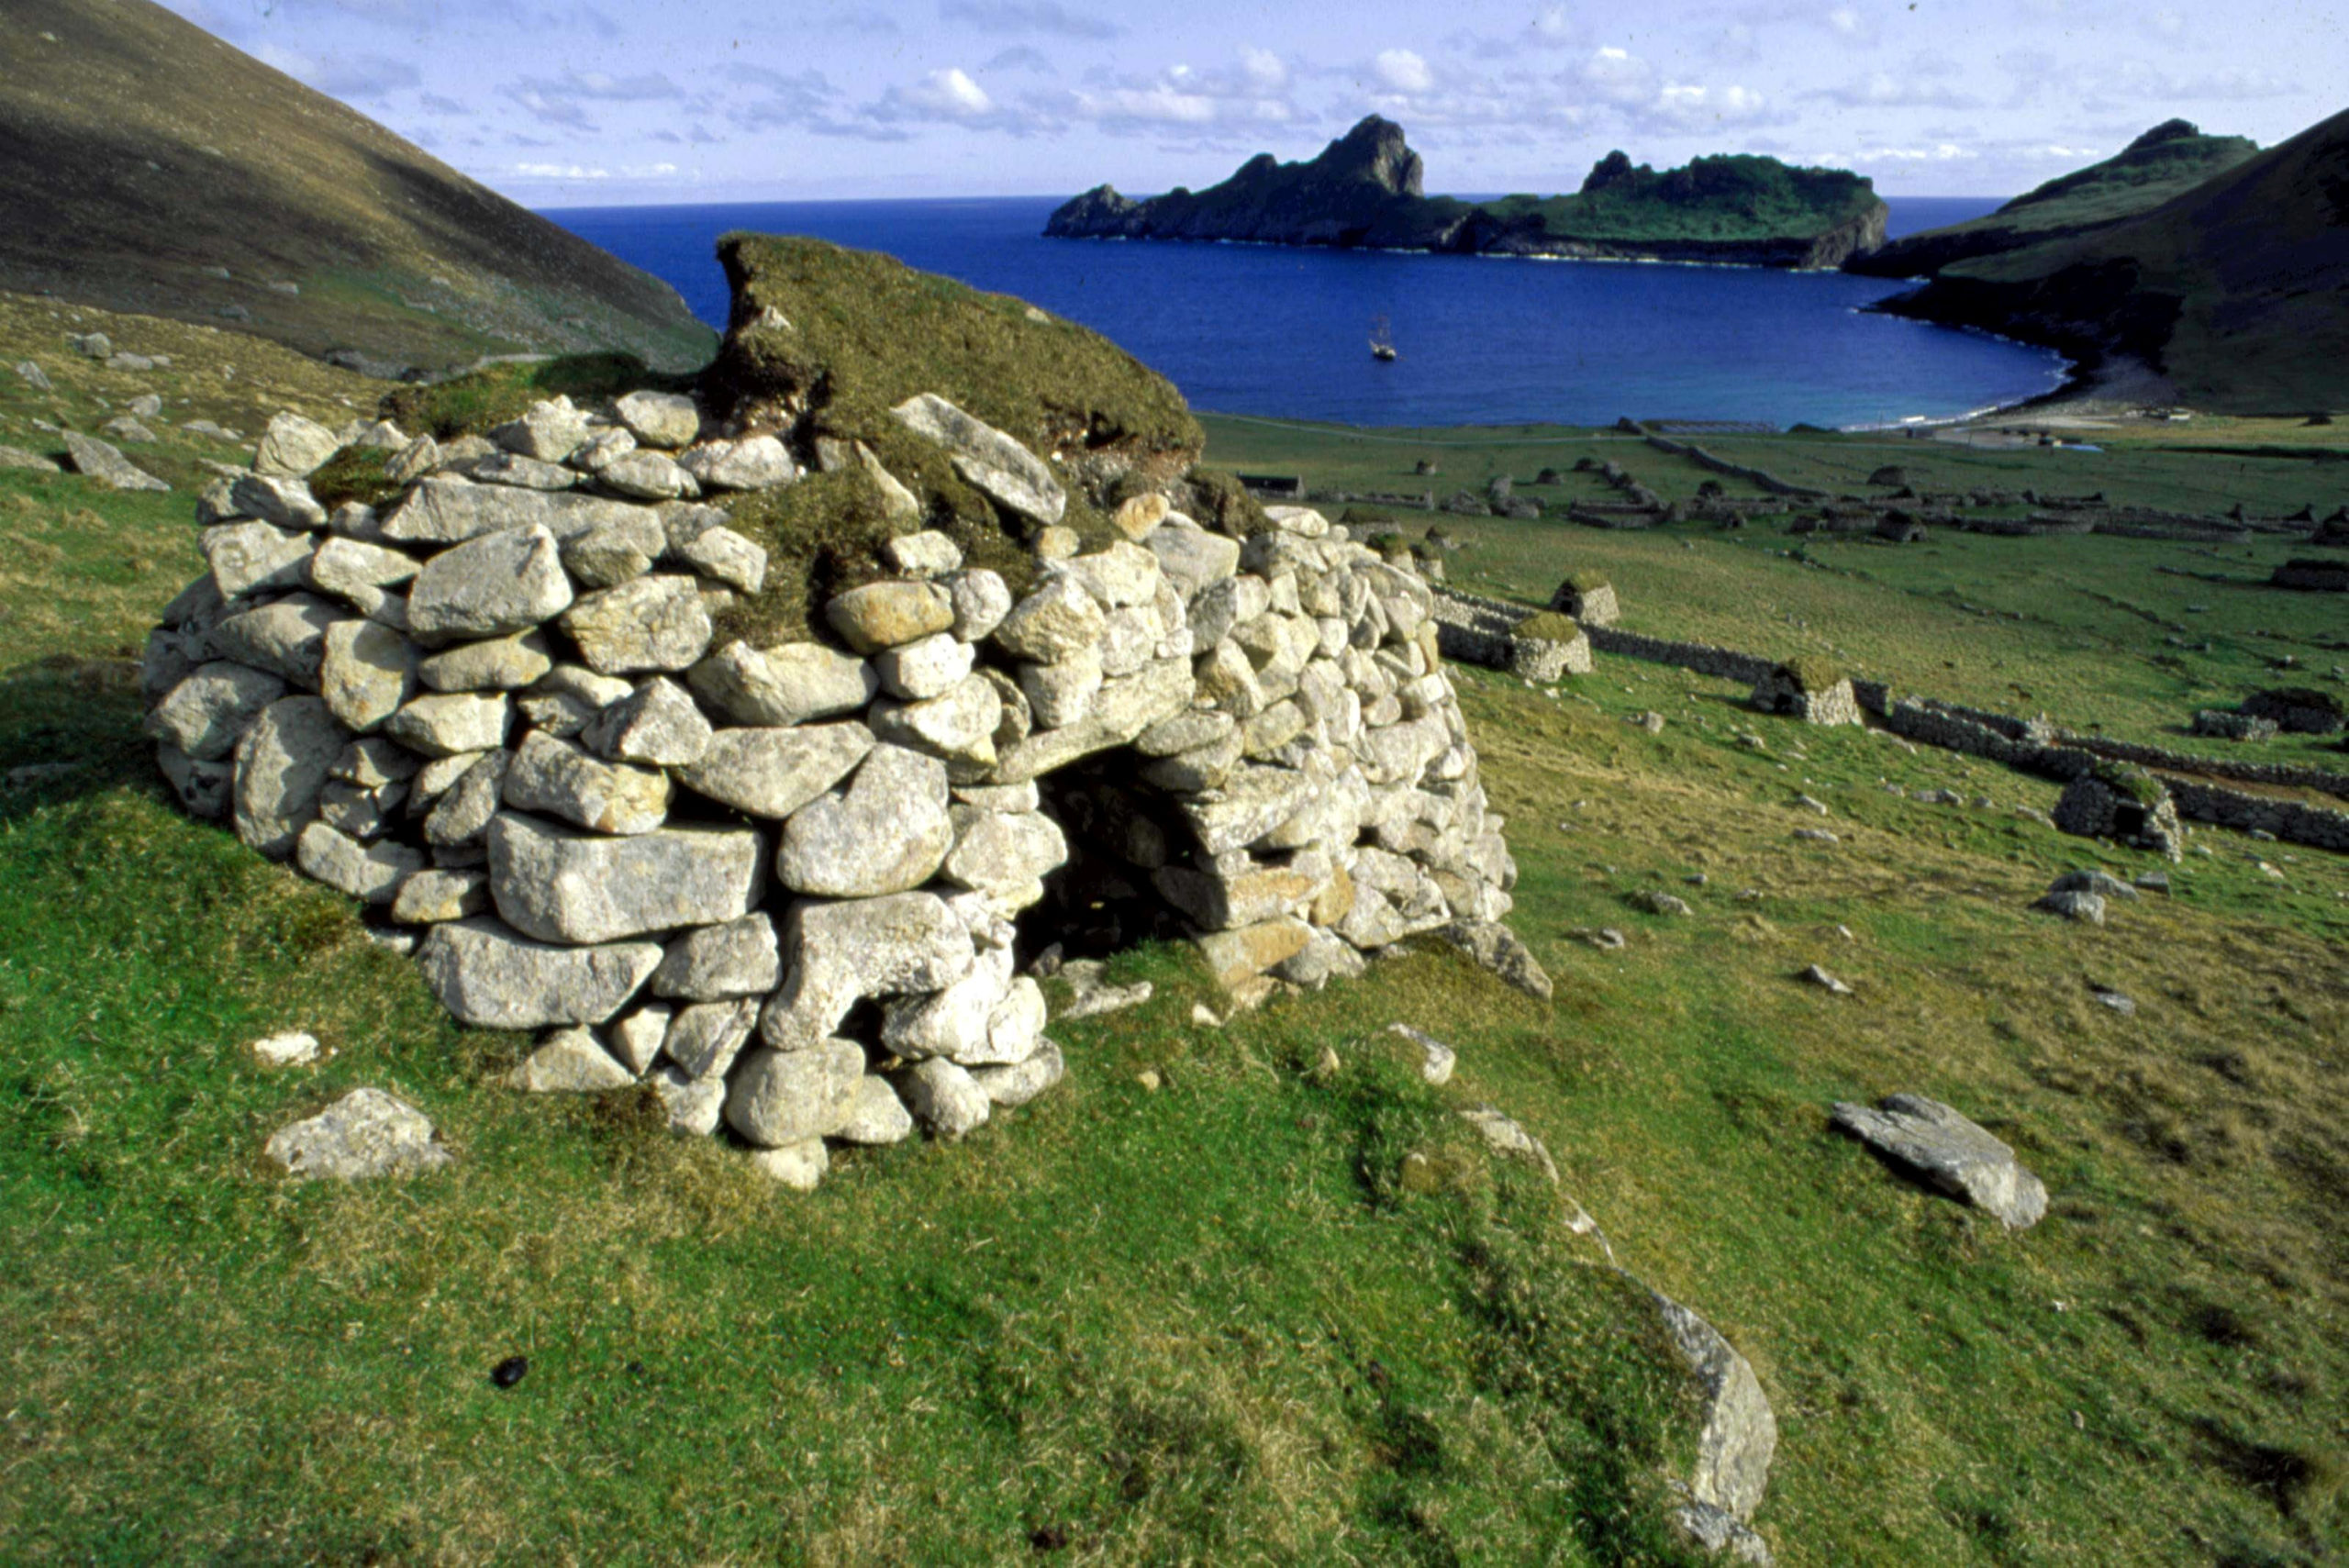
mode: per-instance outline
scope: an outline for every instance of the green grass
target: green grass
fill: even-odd
[[[962,1145],[847,1153],[814,1195],[776,1191],[725,1147],[667,1137],[640,1101],[531,1098],[497,1082],[528,1041],[455,1027],[338,898],[162,804],[122,655],[195,564],[186,496],[112,496],[72,478],[1,477],[0,769],[65,761],[77,771],[0,790],[0,1362],[7,1376],[0,1516],[12,1560],[1008,1562],[1673,1562],[1657,1521],[1691,1416],[1642,1305],[1566,1230],[1547,1184],[1466,1140],[1452,1108],[1490,1100],[1541,1135],[1626,1268],[1709,1317],[1755,1364],[1783,1431],[1761,1525],[1786,1564],[2321,1563],[2349,1542],[2341,1409],[2349,1406],[2349,1259],[2337,1218],[2349,1192],[2349,862],[2199,829],[2169,896],[2115,901],[2103,929],[2054,921],[2028,906],[2059,871],[2157,862],[2042,826],[2057,786],[1856,729],[1819,731],[1755,716],[1737,685],[1611,657],[1565,695],[1456,670],[1485,779],[1523,871],[1513,923],[1558,983],[1542,1007],[1433,950],[1208,1030],[1187,1021],[1206,983],[1189,956],[1157,947],[1120,955],[1111,973],[1158,985],[1145,1007],[1062,1027],[1069,1082]],[[1853,642],[1942,695],[1996,672],[2115,710],[2154,706],[2117,646],[2134,625],[2052,579],[2147,593],[2182,549],[2123,540],[1972,540],[1968,557],[1835,546],[1827,569],[1717,539],[1447,518],[1484,592],[1604,570],[1637,629],[1766,628],[1777,657]],[[2014,1144],[2051,1186],[2051,1217],[2020,1236],[1900,1180],[1826,1125],[1831,1104],[1904,1088],[1944,1097]],[[362,1083],[413,1098],[461,1154],[451,1170],[395,1186],[287,1186],[259,1154],[268,1131]],[[1439,1092],[1406,1073],[1375,1031],[1399,1018],[1459,1046],[1459,1077]],[[2034,595],[2045,622],[1945,610],[1933,584],[1971,566],[1970,597]],[[332,1051],[315,1068],[262,1072],[246,1042],[306,1027]],[[1649,484],[1677,478],[1658,453],[1581,439]],[[1873,465],[1886,442],[1820,443],[1817,463]],[[1651,916],[1631,900],[1659,886],[1688,898],[1691,917]],[[1856,987],[1839,999],[1794,978],[1815,962]],[[487,1371],[518,1352],[532,1370],[508,1392]],[[2090,982],[2135,997],[2133,1018],[2098,1004]],[[1603,925],[1630,940],[1604,952],[1575,935]]]
[[[1697,522],[1641,531],[1597,530],[1562,519],[1445,518],[1464,547],[1448,562],[1453,585],[1536,606],[1547,603],[1560,583],[1588,572],[1612,581],[1628,630],[1726,645],[1775,660],[1814,655],[1905,692],[2028,717],[2043,711],[2073,728],[2188,751],[2349,770],[2337,738],[2288,736],[2248,749],[2188,735],[2195,709],[2234,705],[2277,680],[2270,662],[2289,656],[2332,688],[2335,665],[2349,666],[2349,635],[2328,596],[2274,589],[2266,581],[2275,565],[2304,547],[2301,535],[2260,535],[2252,545],[2207,545],[2111,537],[2003,538],[1934,528],[1925,542],[1897,547],[1862,535],[1784,536],[1790,511],[1731,535]],[[2322,516],[2349,473],[2330,462],[2212,454],[2119,440],[2104,453],[1989,449],[1885,436],[1707,437],[1707,449],[1837,493],[1866,494],[1866,474],[1897,460],[1919,490],[2103,491],[2119,502],[2215,516],[2240,499],[2256,515],[2277,516],[2314,502]],[[1509,473],[1519,493],[1548,498],[1572,490],[1528,484],[1536,472],[1590,455],[1615,462],[1666,499],[1691,499],[1706,471],[1612,433],[1529,426],[1448,431],[1369,431],[1207,415],[1211,456],[1246,469],[1276,462],[1301,472],[1311,488],[1398,488],[1423,456],[1471,485]]]
[[[398,386],[382,397],[379,412],[411,434],[430,434],[440,440],[467,435],[484,436],[494,427],[522,417],[534,403],[565,395],[587,406],[638,390],[685,390],[694,378],[655,373],[634,354],[607,352],[565,355],[544,360],[492,365],[440,382]]]

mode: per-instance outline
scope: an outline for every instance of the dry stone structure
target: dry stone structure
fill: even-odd
[[[912,395],[890,414],[1005,513],[1025,520],[1037,559],[1025,593],[922,524],[916,497],[861,447],[854,455],[906,526],[885,548],[888,571],[823,603],[826,641],[719,640],[713,619],[763,587],[770,559],[710,499],[797,484],[816,445],[803,429],[732,429],[682,395],[639,392],[596,409],[549,400],[481,440],[406,443],[386,469],[406,483],[386,505],[321,506],[304,481],[343,443],[304,420],[281,419],[254,471],[214,485],[200,504],[209,572],[166,608],[144,666],[160,766],[185,806],[422,936],[416,957],[439,1000],[469,1025],[541,1033],[515,1082],[530,1090],[598,1091],[650,1081],[683,1129],[730,1129],[779,1180],[807,1186],[823,1174],[827,1145],[960,1134],[1052,1086],[1065,1067],[1022,952],[1122,905],[1122,934],[1187,933],[1221,984],[1243,1000],[1358,973],[1366,956],[1419,933],[1440,933],[1528,990],[1549,983],[1505,926],[1515,871],[1439,653],[1428,585],[1305,508],[1275,509],[1241,538],[1174,511],[1181,484],[1125,496],[1109,542],[1085,551],[1061,522],[1071,492],[1050,462],[937,395]]]

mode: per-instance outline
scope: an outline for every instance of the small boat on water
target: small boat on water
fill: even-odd
[[[1379,317],[1375,322],[1370,342],[1370,349],[1375,360],[1383,362],[1392,361],[1397,359],[1397,351],[1393,344],[1389,321],[1386,317]]]

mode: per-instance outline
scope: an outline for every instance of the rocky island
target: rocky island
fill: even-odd
[[[1044,230],[1048,237],[1213,240],[1599,260],[1652,260],[1798,268],[1833,268],[1884,244],[1887,208],[1869,180],[1845,171],[1789,166],[1767,156],[1711,156],[1661,173],[1614,150],[1596,165],[1576,194],[1540,197],[1523,194],[1481,204],[1423,194],[1423,161],[1408,146],[1402,128],[1374,114],[1308,161],[1284,164],[1262,152],[1217,186],[1135,201],[1103,184],[1056,209]]]

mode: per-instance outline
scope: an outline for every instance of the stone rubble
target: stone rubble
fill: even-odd
[[[144,671],[160,766],[184,806],[420,934],[415,957],[436,996],[469,1025],[545,1031],[513,1081],[529,1091],[593,1092],[649,1081],[683,1129],[729,1128],[791,1185],[821,1179],[823,1142],[963,1138],[1064,1074],[1036,980],[1014,973],[1015,918],[1107,919],[1117,930],[1190,935],[1236,1006],[1360,973],[1366,957],[1415,935],[1439,936],[1536,996],[1550,981],[1503,921],[1516,873],[1440,653],[1432,593],[1411,562],[1384,560],[1308,507],[1280,507],[1252,538],[1222,533],[1176,510],[1181,484],[1118,505],[1112,543],[1085,550],[1062,521],[1073,493],[1046,460],[936,395],[911,398],[895,416],[1028,530],[1037,560],[1024,593],[919,525],[921,503],[860,445],[729,428],[679,395],[640,392],[598,409],[551,399],[481,439],[439,441],[355,423],[340,435],[290,414],[273,421],[253,470],[208,485],[200,503],[208,573],[166,608]],[[836,641],[756,646],[716,633],[724,606],[764,588],[766,554],[697,494],[795,484],[805,467],[855,465],[873,477],[903,530],[882,552],[893,575],[846,588],[820,607]],[[327,513],[306,483],[351,438],[390,451],[397,497]],[[1146,1001],[1075,962],[1067,1018]],[[1077,904],[1074,878],[1115,898]]]

